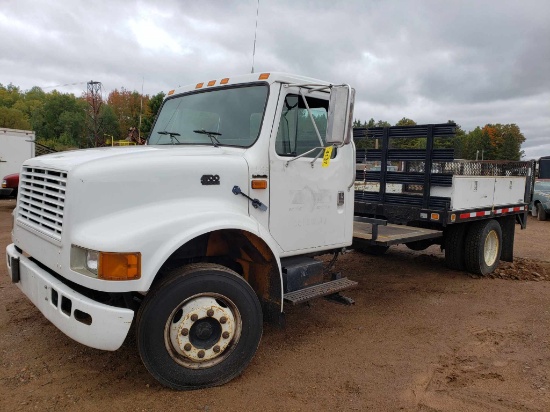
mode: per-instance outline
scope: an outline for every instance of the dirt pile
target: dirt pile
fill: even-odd
[[[501,262],[498,268],[493,273],[486,275],[486,277],[493,278],[514,280],[535,281],[550,281],[550,265],[548,262],[536,261],[529,259],[516,257],[513,262]]]

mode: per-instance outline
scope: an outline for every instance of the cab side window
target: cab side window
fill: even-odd
[[[286,96],[277,134],[275,145],[277,155],[284,156],[294,157],[302,154],[312,149],[320,146],[318,138],[306,107],[301,96],[291,94]],[[326,129],[327,125],[328,100],[306,97],[310,109],[324,144],[325,144]],[[304,157],[315,157],[322,149],[311,152]]]

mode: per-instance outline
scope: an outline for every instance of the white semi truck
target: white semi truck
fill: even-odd
[[[283,323],[284,303],[295,304],[323,295],[348,304],[350,300],[338,293],[357,283],[332,273],[315,256],[332,253],[334,257],[352,245],[372,251],[384,251],[390,244],[405,243],[416,249],[436,242],[447,249],[450,266],[485,274],[497,265],[502,252],[511,255],[515,217],[526,217],[525,187],[529,187],[529,172],[500,177],[458,176],[449,178],[444,165],[433,165],[431,157],[401,182],[386,160],[396,154],[386,146],[393,129],[382,131],[382,150],[372,151],[380,163],[376,172],[356,171],[356,161],[368,162],[369,150],[356,153],[351,127],[354,93],[350,87],[298,76],[278,73],[261,73],[202,82],[168,92],[146,146],[92,149],[48,155],[26,161],[21,169],[21,186],[14,216],[13,241],[7,248],[8,271],[14,283],[52,323],[74,340],[92,347],[107,350],[119,349],[134,322],[139,352],[147,369],[160,383],[179,390],[221,385],[241,373],[254,355],[261,339],[263,319]],[[409,203],[405,218],[398,211],[407,209],[408,190],[424,182],[426,189]],[[380,193],[355,192],[355,185],[374,180]],[[405,185],[395,193],[384,193],[385,183]],[[438,157],[437,149],[429,148],[414,156]],[[466,208],[459,190],[475,193]],[[428,126],[428,134],[438,135],[439,126]],[[430,179],[445,185],[430,189]]]

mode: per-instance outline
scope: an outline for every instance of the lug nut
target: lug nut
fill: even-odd
[[[189,330],[187,328],[183,328],[185,329],[182,329],[181,333],[183,336],[187,336],[189,334]]]
[[[227,318],[224,316],[222,317],[221,317],[219,321],[220,321],[221,324],[225,324],[227,322]]]
[[[184,347],[185,352],[186,351],[190,351],[192,348],[191,344],[187,343]]]
[[[224,339],[228,339],[230,335],[229,332],[225,331],[226,332],[223,332],[222,336]]]
[[[198,320],[198,316],[197,314],[193,314],[191,317],[191,320],[194,322]]]
[[[207,316],[212,317],[214,315],[214,311],[213,309],[209,309],[207,312]]]
[[[204,359],[205,354],[204,350],[200,350],[197,355],[198,355],[198,357],[202,359],[203,357]]]
[[[213,351],[216,353],[219,353],[220,351],[220,346],[217,345],[213,347]]]

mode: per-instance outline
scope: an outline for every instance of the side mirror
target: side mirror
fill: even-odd
[[[351,129],[353,114],[355,90],[347,85],[340,85],[331,87],[327,125],[326,144],[342,145],[350,143],[352,136],[352,131]]]

